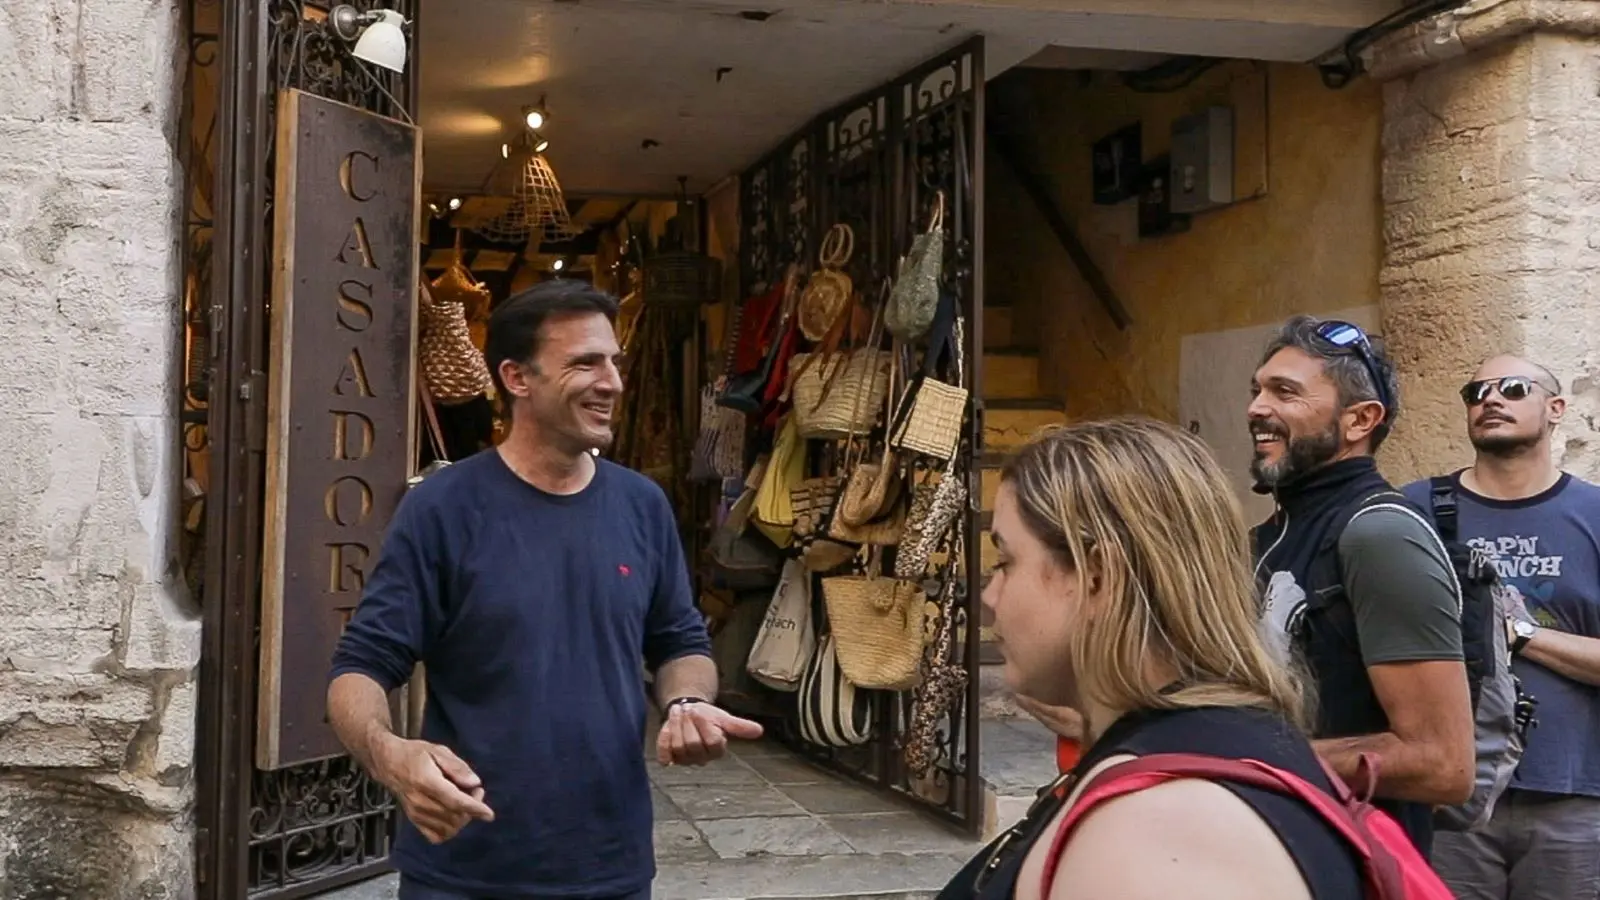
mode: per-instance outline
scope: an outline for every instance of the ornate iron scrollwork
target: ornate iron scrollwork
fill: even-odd
[[[253,802],[250,812],[250,889],[253,896],[293,888],[383,861],[387,857],[392,838],[394,802],[386,790],[369,778],[350,758],[339,758],[274,772],[256,771],[252,788]]]
[[[349,47],[335,32],[327,16],[327,5],[299,0],[268,0],[269,65],[273,67],[274,88],[295,88],[385,115],[408,118],[410,112],[402,105],[401,96],[406,93],[402,75],[359,62],[349,55]],[[394,9],[409,21],[414,19],[414,0],[349,0],[360,12],[383,7]]]

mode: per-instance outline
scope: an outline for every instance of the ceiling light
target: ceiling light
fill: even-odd
[[[451,210],[458,210],[462,204],[461,198],[457,197],[453,197],[448,201],[448,205]]]
[[[545,122],[545,115],[539,110],[534,109],[527,111],[525,119],[528,128],[534,130],[542,128]]]
[[[501,150],[503,159],[509,159],[509,143],[503,143]]]
[[[396,72],[403,72],[406,62],[406,40],[403,29],[406,20],[400,13],[389,9],[360,11],[346,3],[333,8],[328,15],[335,32],[343,40],[356,42],[350,54],[356,58]]]
[[[557,259],[552,264],[553,270],[558,272],[564,269],[565,265],[565,259]]]
[[[534,153],[543,153],[548,147],[550,143],[549,140],[540,136],[536,138],[534,146]]]

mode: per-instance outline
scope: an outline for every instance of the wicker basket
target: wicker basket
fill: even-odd
[[[804,365],[810,354],[796,354],[790,360],[790,372],[799,372],[792,385],[794,417],[801,436],[805,438],[835,440],[869,432],[876,421],[888,389],[889,357],[885,354],[870,351],[835,355],[817,365]]]
[[[959,445],[966,412],[969,393],[967,389],[932,379],[924,379],[917,390],[910,410],[892,436],[892,446],[926,455],[944,461],[951,459]]]
[[[835,637],[840,666],[846,678],[859,688],[899,691],[915,688],[920,681],[924,643],[925,594],[921,587],[912,582],[885,576],[864,575],[823,578],[822,586],[831,632]]]
[[[453,405],[468,401],[486,392],[492,383],[484,356],[471,341],[463,305],[458,302],[430,302],[426,290],[419,308],[421,318],[421,332],[418,344],[421,373],[434,400],[441,405]]]

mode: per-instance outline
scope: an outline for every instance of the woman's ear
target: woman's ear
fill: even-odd
[[[1108,577],[1102,553],[1096,548],[1086,550],[1080,569],[1074,576],[1080,579],[1079,583],[1084,594],[1080,601],[1086,609],[1095,610],[1101,609],[1109,591]]]

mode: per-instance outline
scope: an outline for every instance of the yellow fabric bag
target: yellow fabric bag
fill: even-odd
[[[786,548],[792,543],[795,518],[790,491],[805,479],[805,449],[794,416],[786,416],[775,441],[771,456],[757,492],[751,522],[779,548]]]

